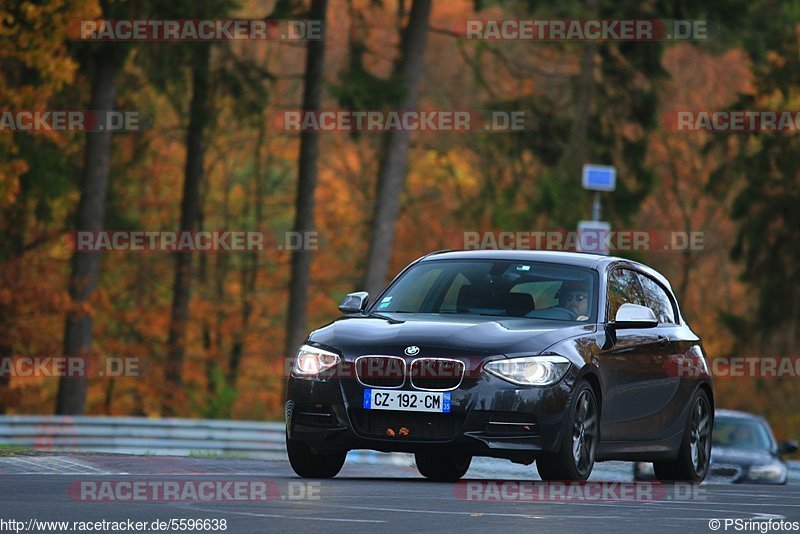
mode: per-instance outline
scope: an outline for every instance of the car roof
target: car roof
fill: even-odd
[[[671,291],[671,284],[663,275],[654,269],[639,262],[625,258],[588,253],[544,250],[492,250],[480,249],[478,250],[443,250],[430,253],[418,260],[419,262],[428,261],[474,259],[524,261],[564,264],[604,271],[612,264],[620,262],[633,267],[655,278]]]
[[[505,260],[518,261],[530,261],[567,264],[589,268],[596,268],[605,263],[611,263],[615,261],[624,261],[638,265],[638,263],[618,257],[576,252],[549,251],[543,250],[450,250],[433,252],[422,258],[421,261],[453,260],[469,259]]]
[[[715,412],[715,417],[721,416],[734,419],[763,420],[763,417],[747,412],[735,410],[725,409],[716,409]]]

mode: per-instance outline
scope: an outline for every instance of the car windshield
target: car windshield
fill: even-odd
[[[586,322],[596,319],[596,283],[592,270],[567,265],[507,260],[434,260],[419,263],[404,273],[372,307],[372,312],[389,313],[416,313],[476,315]]]
[[[770,432],[766,425],[759,421],[735,418],[717,417],[715,421],[713,435],[713,445],[716,446],[745,449],[770,450],[773,448],[773,440]]]

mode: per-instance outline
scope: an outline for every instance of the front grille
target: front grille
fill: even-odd
[[[713,478],[731,480],[736,480],[741,476],[742,470],[740,466],[728,464],[712,464],[710,467],[710,471],[709,475]]]
[[[361,356],[355,360],[356,375],[359,381],[366,386],[382,388],[397,388],[403,385],[405,377],[405,362],[402,358],[386,356]]]
[[[459,360],[431,358],[420,358],[411,363],[409,372],[411,384],[417,389],[430,390],[449,390],[457,388],[460,384],[464,376],[465,366],[463,362]]]
[[[454,437],[456,430],[456,417],[450,414],[404,412],[368,410],[356,414],[356,420],[361,433],[368,436],[401,440],[448,440]],[[401,429],[406,429],[407,433],[402,432]]]

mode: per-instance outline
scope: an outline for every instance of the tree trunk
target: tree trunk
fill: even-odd
[[[98,284],[101,254],[97,252],[81,252],[75,251],[72,260],[72,271],[68,288],[71,301],[65,324],[64,345],[64,356],[89,356],[91,352],[93,318],[82,306],[89,301]],[[83,176],[77,214],[76,231],[98,231],[103,228],[106,203],[112,144],[112,135],[110,131],[86,132]],[[91,58],[94,67],[90,109],[98,111],[110,111],[114,109],[117,75],[123,54],[114,43],[105,43],[98,48]],[[87,381],[85,377],[63,377],[60,381],[57,397],[56,414],[79,415],[85,412]]]
[[[235,387],[244,353],[248,328],[253,309],[253,303],[256,298],[256,285],[259,267],[259,251],[254,250],[248,252],[241,266],[241,317],[242,323],[234,338],[229,359],[227,378],[227,384],[231,387]],[[256,146],[254,152],[254,189],[252,199],[253,227],[256,231],[261,228],[263,217],[263,209],[262,205],[264,196],[262,159],[261,152],[265,138],[265,120],[260,120]]]
[[[287,314],[285,349],[283,358],[292,356],[306,337],[308,288],[310,284],[310,271],[313,251],[301,249],[292,251],[288,309]],[[302,131],[300,141],[298,182],[293,230],[301,235],[314,230],[314,198],[318,175],[319,141],[319,131]],[[323,85],[325,40],[324,34],[321,39],[308,41],[307,49],[303,111],[320,110]],[[327,6],[327,0],[312,0],[309,16],[310,20],[320,20],[324,29]]]
[[[559,161],[559,167],[564,176],[576,176],[583,164],[588,162],[588,141],[588,130],[592,104],[592,97],[595,82],[594,78],[595,58],[597,47],[594,42],[588,42],[583,52],[580,74],[578,81],[579,85],[579,90],[575,117],[571,127],[568,143]]]
[[[208,115],[210,44],[198,42],[193,62],[193,92],[190,107],[190,119],[187,135],[187,154],[180,224],[180,231],[192,231],[196,230],[200,205],[200,188],[203,177],[204,149],[204,136]],[[175,416],[183,396],[183,376],[182,372],[191,288],[191,268],[193,252],[175,252],[175,271],[172,310],[170,321],[162,413],[166,416]]]
[[[363,286],[374,298],[383,287],[386,281],[395,231],[395,226],[407,171],[407,157],[410,144],[410,131],[392,131],[386,133],[383,154],[378,173],[378,190],[372,220],[372,231]],[[410,12],[408,24],[403,33],[401,55],[395,69],[395,77],[404,87],[404,99],[400,107],[405,110],[416,109],[418,86],[422,73],[423,59],[427,38],[429,18],[432,4],[431,0],[414,0]]]
[[[0,377],[0,416],[6,413],[8,408],[12,407],[10,375],[8,374],[2,374]],[[5,360],[8,360],[8,365],[13,365],[12,355],[13,357],[12,346],[3,342],[0,346],[0,365],[5,365]]]

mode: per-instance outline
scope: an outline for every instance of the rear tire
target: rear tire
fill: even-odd
[[[297,475],[304,478],[333,478],[338,474],[345,462],[347,453],[345,452],[338,452],[321,454],[316,452],[306,443],[291,439],[287,439],[286,442],[289,461],[292,468]]]
[[[465,475],[471,463],[472,456],[466,453],[415,453],[415,460],[418,471],[425,477],[432,481],[441,482],[456,482]]]
[[[697,483],[702,482],[706,476],[709,467],[712,432],[713,418],[708,397],[704,390],[700,389],[693,396],[687,424],[680,446],[678,458],[672,461],[653,462],[656,476],[659,481],[683,481]]]
[[[582,481],[587,479],[592,471],[599,439],[599,413],[594,393],[588,382],[582,381],[577,387],[562,432],[562,439],[557,452],[540,456],[536,462],[538,471],[542,480],[549,481]]]

